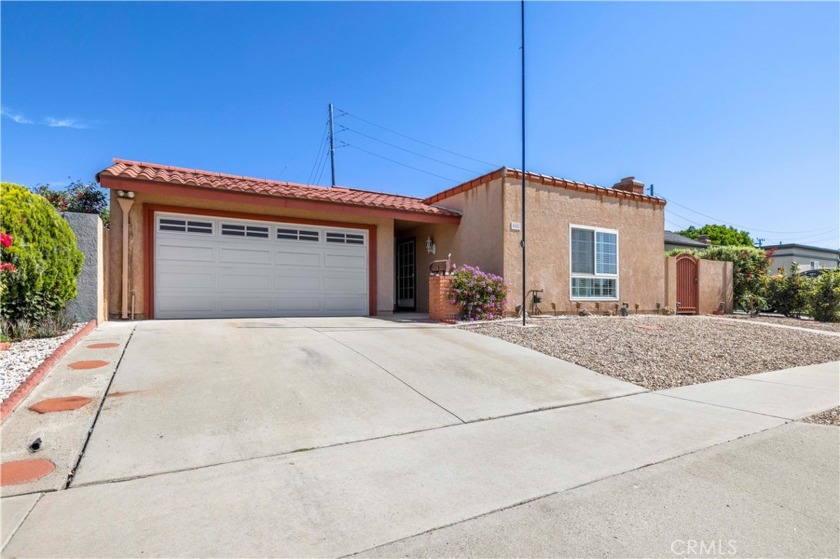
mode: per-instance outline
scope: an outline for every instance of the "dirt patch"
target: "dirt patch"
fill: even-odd
[[[86,347],[92,349],[103,349],[114,348],[119,347],[120,343],[114,343],[105,342],[101,343],[95,343],[87,345]]]
[[[538,327],[522,329],[510,322],[460,326],[465,329],[511,342],[653,390],[659,390],[799,366],[840,360],[840,337],[780,328],[741,326],[736,323],[700,317],[672,316],[637,316],[626,317],[574,317],[533,321]]]

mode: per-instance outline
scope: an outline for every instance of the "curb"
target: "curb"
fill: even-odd
[[[62,344],[33,371],[0,405],[0,422],[4,421],[24,398],[31,392],[50,371],[57,362],[97,326],[96,320],[91,320],[77,332]]]

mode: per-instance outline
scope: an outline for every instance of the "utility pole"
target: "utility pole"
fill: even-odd
[[[335,152],[334,139],[334,114],[333,105],[331,102],[329,105],[329,122],[330,144],[331,170],[332,186],[335,187],[336,185]]]
[[[521,115],[522,121],[521,125],[522,145],[521,212],[521,237],[522,259],[522,322],[523,328],[526,324],[527,307],[526,264],[526,244],[525,240],[526,228],[526,139],[525,131],[526,131],[525,73],[525,0],[521,0],[521,88],[522,98]]]

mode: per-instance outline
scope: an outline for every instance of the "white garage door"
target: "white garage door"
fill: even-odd
[[[172,214],[156,213],[155,218],[154,308],[156,318],[269,317],[296,316],[363,316],[368,314],[368,238],[366,230],[362,230]]]

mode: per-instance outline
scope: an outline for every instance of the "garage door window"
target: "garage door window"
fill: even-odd
[[[318,231],[293,229],[281,228],[277,228],[276,238],[282,240],[288,240],[311,241],[318,242],[320,238]]]
[[[207,234],[213,234],[213,226],[212,222],[195,221],[189,220],[167,219],[159,219],[159,230],[162,231],[181,232]]]
[[[248,237],[255,238],[269,238],[269,228],[267,227],[246,225],[232,224],[221,224],[221,235],[226,236]]]
[[[364,243],[364,235],[358,234],[348,233],[326,232],[326,242],[331,243],[363,245]]]

